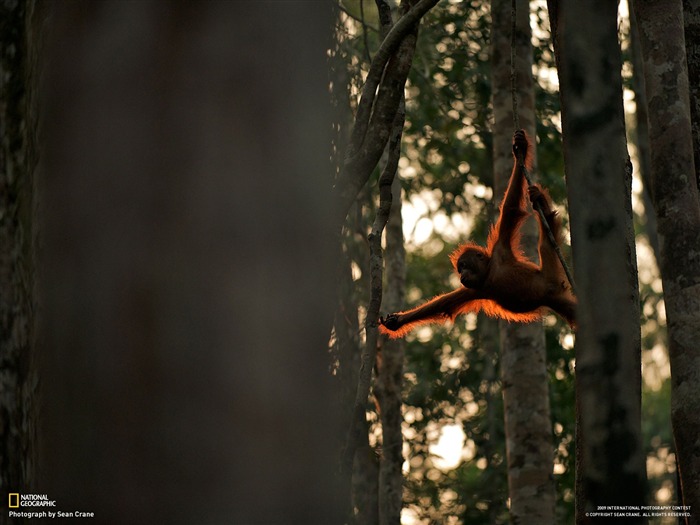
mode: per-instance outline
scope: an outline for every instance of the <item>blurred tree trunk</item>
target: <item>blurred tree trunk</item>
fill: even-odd
[[[36,143],[36,63],[40,41],[40,11],[34,1],[22,2],[1,1],[0,6],[0,162],[0,485],[3,489],[2,498],[9,492],[27,492],[33,489],[35,428],[35,413],[34,409],[37,380],[34,356],[34,331],[36,304],[34,296],[35,266],[34,173],[38,158]],[[0,522],[9,523],[9,519],[5,512],[0,517]]]
[[[541,322],[524,324],[501,321],[501,373],[503,384],[506,442],[511,519],[513,523],[553,523],[555,502],[553,475],[553,451],[544,330]],[[514,127],[511,81],[511,43],[512,21],[510,0],[492,0],[492,50],[494,129],[494,197],[501,200],[507,187],[512,168],[512,138]],[[515,66],[518,102],[519,126],[526,130],[536,151],[536,129],[534,105],[534,83],[532,77],[532,53],[528,0],[518,0],[516,5]],[[538,227],[532,217],[523,227],[522,246],[527,256],[532,260],[538,259]]]
[[[45,250],[40,280],[44,313],[41,325],[43,429],[42,489],[64,507],[94,511],[102,523],[197,523],[250,523],[331,524],[343,521],[335,483],[340,430],[326,352],[334,302],[335,253],[330,167],[327,50],[330,43],[331,11],[312,2],[282,4],[146,2],[53,3],[53,32],[48,43],[45,129],[46,149],[41,180]]]
[[[649,125],[651,148],[652,194],[657,215],[660,246],[660,265],[666,309],[672,381],[671,415],[682,487],[683,503],[694,510],[692,518],[687,523],[700,523],[700,443],[700,348],[700,254],[700,200],[695,174],[688,74],[685,53],[683,8],[680,0],[674,0],[660,4],[638,0],[634,5],[641,38],[649,103]],[[692,60],[696,63],[698,59],[695,55]]]
[[[621,75],[621,56],[617,32],[617,3],[598,0],[592,3],[561,2],[549,0],[549,7],[561,84],[562,114],[574,261],[579,302],[576,352],[577,426],[576,523],[588,523],[592,520],[585,514],[601,505],[638,505],[644,501],[645,467],[641,436],[641,378],[638,286],[631,209],[631,168],[626,150]]]

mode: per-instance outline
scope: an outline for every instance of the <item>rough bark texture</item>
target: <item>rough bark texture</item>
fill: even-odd
[[[523,324],[501,322],[501,372],[503,390],[511,520],[513,524],[554,523],[553,451],[544,332],[542,322]],[[493,0],[492,5],[493,36],[492,53],[494,123],[494,195],[500,199],[504,194],[512,167],[513,104],[511,94],[511,43],[512,21],[510,0]],[[529,1],[518,0],[516,5],[515,66],[519,121],[519,126],[527,131],[535,146],[536,131],[534,105],[534,84],[531,73],[532,59],[529,18]],[[523,227],[522,245],[528,257],[537,261],[538,230],[534,219],[529,219]]]
[[[34,239],[33,195],[34,173],[38,155],[35,146],[36,122],[36,106],[35,93],[36,71],[35,62],[38,48],[39,34],[35,2],[17,2],[6,0],[0,3],[0,295],[0,485],[2,498],[7,498],[7,492],[28,492],[32,487],[34,464],[35,421],[33,408],[37,383],[33,356],[35,303],[34,296]],[[10,523],[4,511],[0,517],[0,523]]]
[[[391,340],[384,338],[381,357],[377,365],[377,377],[375,381],[375,395],[378,401],[382,428],[382,450],[379,474],[379,525],[400,525],[403,500],[403,478],[402,393],[405,340]],[[405,252],[401,214],[401,183],[396,175],[401,154],[401,139],[405,122],[405,100],[402,95],[387,149],[387,159],[380,181],[380,195],[389,191],[390,198],[381,198],[391,203],[386,230],[386,251],[385,265],[387,289],[383,303],[386,311],[398,311],[405,302]],[[382,34],[388,34],[392,26],[390,6],[384,0],[376,0]],[[407,11],[411,2],[405,0],[401,6],[401,12]],[[392,185],[386,189],[386,183],[390,180]]]
[[[587,523],[592,519],[585,514],[602,505],[638,505],[644,501],[645,470],[640,421],[641,379],[638,290],[631,207],[631,172],[626,151],[621,78],[621,57],[617,34],[617,3],[600,0],[589,2],[558,2],[550,0],[549,4],[561,82],[562,112],[573,249],[579,304],[576,349],[577,413],[577,459],[576,522]]]
[[[657,216],[660,247],[660,266],[664,290],[672,380],[671,414],[684,502],[692,508],[693,516],[687,523],[700,524],[700,347],[697,343],[700,339],[700,200],[695,175],[688,77],[685,56],[686,45],[683,30],[683,8],[680,0],[662,3],[636,1],[635,8],[644,57],[645,76],[649,103],[649,123],[653,196]]]
[[[501,333],[500,320],[487,316],[482,312],[478,313],[477,340],[478,346],[482,349],[486,357],[483,372],[483,380],[485,385],[484,400],[486,404],[485,429],[489,436],[496,436],[500,433],[501,424],[499,420],[502,416],[499,403],[496,397],[501,395],[502,385],[498,370],[500,362]],[[487,461],[485,471],[495,472],[498,477],[503,472],[502,457],[502,447],[497,441],[487,439],[483,441],[484,456]],[[483,513],[485,523],[499,523],[503,518],[502,512],[504,507],[502,502],[495,498]]]
[[[688,73],[692,132],[693,136],[695,173],[697,185],[700,189],[700,0],[683,0],[683,18],[685,34],[685,45]]]
[[[326,350],[335,300],[332,190],[329,179],[330,121],[326,56],[332,24],[330,6],[313,3],[212,3],[142,2],[54,2],[45,102],[45,162],[41,176],[44,252],[40,280],[44,315],[41,322],[42,392],[42,489],[65,508],[95,511],[100,523],[248,523],[333,524],[342,522],[335,483],[340,434]]]
[[[383,342],[375,393],[379,402],[382,425],[382,453],[380,471],[379,513],[381,525],[399,525],[403,499],[403,471],[402,402],[403,366],[405,351],[405,341],[401,339],[385,339]],[[405,251],[403,240],[401,213],[401,184],[397,177],[393,184],[393,202],[386,231],[386,274],[387,290],[385,294],[384,309],[388,311],[398,311],[405,302]]]

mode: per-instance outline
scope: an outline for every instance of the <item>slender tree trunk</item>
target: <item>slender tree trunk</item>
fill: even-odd
[[[695,172],[688,77],[686,62],[682,4],[680,0],[674,0],[661,4],[644,1],[635,1],[635,12],[639,26],[645,67],[645,77],[649,100],[649,122],[653,189],[652,194],[657,214],[660,245],[660,263],[667,317],[669,349],[672,379],[671,414],[683,495],[683,504],[691,507],[693,515],[686,523],[700,524],[700,383],[700,254],[700,200]]]
[[[561,85],[562,111],[574,259],[579,303],[576,349],[577,425],[576,523],[588,523],[593,519],[586,515],[602,505],[639,505],[644,501],[645,469],[641,435],[641,377],[638,290],[631,207],[631,169],[626,149],[621,76],[621,56],[617,33],[617,3],[598,0],[591,3],[549,1]],[[641,518],[627,521],[643,523]]]
[[[6,492],[29,492],[33,487],[35,427],[34,407],[37,381],[34,359],[34,331],[36,304],[34,296],[34,239],[35,235],[34,204],[34,173],[38,158],[36,147],[36,61],[40,40],[37,3],[33,1],[23,2],[2,1],[0,6],[0,164],[0,486],[3,490],[1,497],[6,498]],[[0,523],[17,522],[4,512],[0,516]]]
[[[381,525],[398,525],[400,522],[403,498],[403,447],[402,424],[403,420],[402,407],[403,365],[405,354],[405,339],[385,339],[382,344],[381,358],[379,362],[375,393],[379,402],[382,425],[382,454],[380,467],[379,512]],[[393,184],[393,202],[386,232],[386,258],[387,290],[384,303],[386,311],[399,311],[405,303],[405,249],[403,243],[401,212],[401,184],[397,177]]]
[[[396,525],[400,524],[403,501],[403,445],[402,424],[403,420],[402,407],[403,365],[405,357],[405,339],[390,339],[384,338],[381,343],[381,358],[378,363],[378,374],[375,384],[375,394],[379,404],[382,427],[382,454],[380,466],[379,493],[379,519],[381,525]],[[406,255],[403,236],[401,184],[397,171],[401,150],[401,140],[405,119],[405,97],[402,97],[392,132],[394,139],[390,143],[385,170],[391,169],[395,171],[391,188],[392,200],[386,231],[386,242],[385,265],[387,287],[382,308],[386,311],[399,311],[405,303]],[[386,35],[392,27],[392,17],[390,5],[386,0],[376,0],[382,34]],[[403,2],[400,9],[401,13],[405,12],[410,2]]]
[[[488,436],[497,436],[501,431],[501,424],[502,412],[498,397],[502,395],[503,385],[499,378],[501,335],[500,320],[487,316],[481,311],[478,315],[475,345],[483,350],[484,354],[483,382],[485,386],[484,399],[486,404],[484,422]],[[502,476],[507,470],[507,463],[503,465],[502,460],[504,447],[495,440],[483,440],[484,456],[487,462],[484,472],[493,472],[495,476]],[[494,488],[494,490],[485,492],[485,499],[489,501],[488,507],[484,512],[484,522],[489,523],[496,523],[500,521],[506,505],[502,500],[502,492]],[[467,517],[464,523],[468,523]]]
[[[555,500],[553,477],[553,452],[544,331],[542,323],[516,324],[501,322],[501,371],[503,390],[511,520],[514,524],[553,523]],[[512,165],[512,138],[514,126],[511,80],[511,43],[512,21],[510,0],[492,0],[492,56],[494,123],[494,195],[501,199],[507,186]],[[515,83],[518,99],[517,105],[520,127],[526,130],[536,147],[536,131],[534,105],[534,84],[531,73],[532,61],[531,35],[529,21],[529,1],[517,0],[516,7]],[[522,245],[528,257],[537,260],[538,229],[534,220],[528,220],[523,228]]]

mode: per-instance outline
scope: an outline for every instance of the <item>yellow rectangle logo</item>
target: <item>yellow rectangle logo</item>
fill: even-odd
[[[8,503],[9,508],[18,508],[19,506],[19,493],[9,493],[9,505]]]

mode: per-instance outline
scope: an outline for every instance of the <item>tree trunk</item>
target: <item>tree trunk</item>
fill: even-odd
[[[340,435],[327,351],[334,304],[335,249],[329,155],[330,114],[326,55],[331,26],[331,9],[311,2],[287,3],[191,3],[145,2],[55,2],[47,60],[44,170],[41,177],[43,250],[41,347],[42,369],[42,490],[66,509],[94,511],[100,523],[246,523],[335,524],[343,520],[335,483]]]
[[[686,67],[682,4],[680,0],[674,0],[660,4],[640,1],[634,2],[644,57],[645,75],[649,104],[649,125],[651,149],[652,194],[657,215],[660,246],[660,264],[666,310],[672,382],[671,415],[682,487],[683,504],[691,507],[694,515],[686,523],[700,524],[700,368],[700,255],[700,200],[695,174],[688,76]]]
[[[648,103],[644,76],[643,59],[638,24],[633,12],[633,2],[630,0],[630,24],[631,58],[633,69],[632,81],[631,86],[634,93],[636,124],[634,130],[636,141],[638,162],[639,166],[638,175],[643,184],[642,198],[644,205],[644,230],[648,237],[650,245],[658,261],[659,243],[657,229],[656,216],[651,195],[651,157],[649,139],[648,116]]]
[[[638,505],[644,501],[645,469],[641,435],[641,382],[639,304],[631,203],[631,170],[626,150],[621,75],[621,57],[617,31],[617,3],[597,0],[592,3],[549,1],[561,86],[562,112],[574,260],[579,304],[576,349],[577,427],[576,523],[590,523],[587,513],[608,505]],[[632,518],[629,523],[643,522]]]
[[[366,241],[354,242],[360,235],[351,235],[346,237],[342,258],[337,277],[338,308],[336,312],[334,324],[333,354],[337,361],[335,376],[338,380],[339,396],[339,406],[342,412],[342,419],[346,427],[350,426],[358,382],[361,350],[359,321],[358,317],[357,286],[352,277],[352,265],[354,261],[368,259],[366,251]],[[378,459],[368,440],[366,416],[357,422],[363,433],[355,454],[352,471],[343,474],[347,508],[346,515],[354,517],[354,523],[372,525],[378,524]],[[353,232],[358,231],[364,233],[365,225],[359,212],[352,208],[345,226]],[[360,209],[364,207],[358,198],[355,207]],[[353,223],[352,218],[356,218],[359,224]],[[361,256],[357,254],[358,249],[362,251]]]
[[[506,444],[511,520],[515,524],[540,523],[553,523],[555,500],[553,477],[553,451],[544,332],[542,323],[516,324],[501,321],[501,373],[503,386]],[[494,123],[494,195],[500,199],[507,187],[512,164],[513,107],[511,85],[511,39],[512,27],[511,4],[510,0],[493,0],[492,5],[492,56]],[[529,22],[529,1],[518,0],[516,7],[515,63],[518,118],[520,127],[526,130],[536,149],[536,130],[534,104],[534,84],[531,71],[532,65],[531,32]],[[537,261],[538,229],[534,219],[529,219],[523,227],[522,245],[527,257]]]
[[[683,0],[683,15],[685,38],[685,47],[688,72],[691,121],[694,149],[694,163],[697,187],[700,188],[700,0]]]
[[[384,338],[381,343],[381,358],[378,363],[378,372],[375,382],[375,393],[378,402],[382,427],[382,450],[379,475],[379,525],[400,525],[403,502],[403,444],[402,425],[403,419],[402,408],[403,364],[405,356],[405,341],[401,339],[390,339]],[[394,174],[391,189],[392,203],[386,228],[386,254],[385,265],[387,288],[384,304],[384,311],[399,311],[403,306],[405,301],[406,255],[403,236],[401,185],[397,171],[401,150],[401,139],[405,122],[405,98],[401,97],[397,116],[389,145],[385,170],[393,170]],[[381,0],[377,2],[382,34],[386,35],[392,27],[392,18],[388,2]],[[410,2],[403,2],[401,12],[405,12]]]
[[[382,454],[380,467],[379,512],[381,525],[399,525],[403,500],[403,449],[402,424],[403,420],[402,407],[403,365],[405,354],[405,339],[385,339],[382,344],[381,358],[378,364],[378,374],[374,391],[379,403],[382,426]],[[393,184],[393,202],[386,232],[386,272],[387,289],[384,305],[385,311],[399,311],[405,303],[405,251],[403,240],[401,213],[401,183],[396,177]]]
[[[34,296],[35,267],[34,246],[35,229],[34,210],[34,173],[38,158],[36,147],[36,61],[39,48],[40,11],[35,2],[4,2],[0,4],[0,159],[0,485],[3,489],[2,498],[9,492],[29,492],[33,488],[35,427],[35,400],[37,381],[34,358],[34,331],[36,304]],[[0,517],[0,523],[18,522],[4,512]]]

